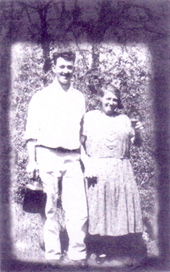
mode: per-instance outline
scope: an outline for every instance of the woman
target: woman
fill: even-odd
[[[119,91],[114,86],[110,85],[100,94],[101,107],[101,111],[95,110],[89,112],[85,114],[83,123],[82,136],[83,145],[85,153],[81,155],[85,168],[85,173],[88,183],[87,189],[89,216],[89,235],[112,236],[122,236],[133,233],[142,233],[142,219],[139,195],[131,164],[129,159],[130,155],[129,151],[131,143],[134,143],[136,133],[138,135],[141,125],[138,121],[133,129],[131,120],[126,115],[118,113],[118,109],[122,107],[121,104]]]

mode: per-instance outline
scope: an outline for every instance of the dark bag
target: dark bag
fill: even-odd
[[[43,192],[43,189],[41,184],[39,181],[35,181],[35,182],[26,185],[25,190],[24,198],[23,203],[23,209],[25,212],[32,213],[39,213],[44,214],[45,210],[46,200],[46,193]]]

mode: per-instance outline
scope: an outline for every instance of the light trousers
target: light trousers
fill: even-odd
[[[80,155],[76,153],[65,153],[42,147],[36,147],[37,161],[39,165],[40,176],[42,180],[44,188],[44,191],[47,195],[47,200],[45,210],[46,220],[44,228],[45,256],[47,260],[54,259],[59,259],[61,255],[61,247],[59,234],[60,234],[61,227],[59,215],[60,215],[59,208],[57,208],[57,201],[59,193],[59,180],[61,180],[62,186],[62,192],[61,196],[63,209],[65,213],[65,224],[69,239],[68,253],[68,257],[73,260],[78,260],[86,258],[86,249],[84,241],[86,233],[86,229],[85,227],[87,219],[87,205],[83,174],[80,163]]]

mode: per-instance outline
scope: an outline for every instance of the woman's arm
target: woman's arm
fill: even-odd
[[[141,132],[142,128],[143,130],[143,124],[141,122],[137,121],[134,125],[134,127],[132,122],[132,125],[134,130],[134,134],[132,138],[131,137],[131,142],[135,145],[139,147],[140,147],[142,143]]]
[[[86,153],[86,144],[87,136],[83,135],[81,135],[81,159],[83,163],[85,171],[84,170],[85,177],[92,179],[95,178],[96,180],[96,164],[95,160]]]

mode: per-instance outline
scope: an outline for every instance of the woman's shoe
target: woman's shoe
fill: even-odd
[[[97,255],[96,258],[96,262],[98,265],[102,265],[106,260],[106,254],[100,254],[102,255]]]

